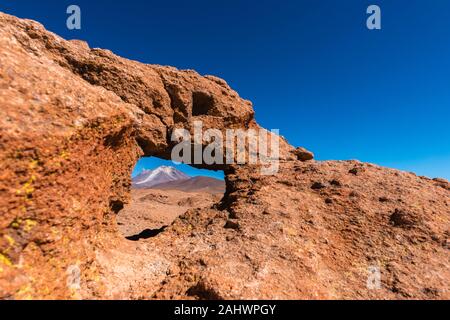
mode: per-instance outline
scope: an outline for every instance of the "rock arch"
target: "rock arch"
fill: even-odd
[[[205,129],[257,128],[251,103],[241,98],[222,80],[213,76],[201,76],[193,70],[180,71],[174,68],[143,64],[118,57],[108,50],[92,49],[83,41],[66,41],[47,31],[38,23],[0,14],[1,77],[4,88],[1,96],[3,124],[1,133],[2,163],[2,231],[7,239],[1,258],[5,265],[12,267],[22,263],[23,267],[9,269],[2,283],[3,296],[13,292],[20,292],[14,297],[68,297],[73,293],[53,280],[64,278],[66,267],[84,260],[81,266],[83,276],[89,278],[88,266],[95,262],[95,250],[102,246],[99,237],[116,242],[114,216],[128,200],[130,171],[140,156],[154,156],[170,160],[172,130],[176,128],[191,130],[193,121],[202,120]],[[232,172],[231,165],[211,168]],[[24,274],[23,283],[9,280],[19,277]],[[57,262],[52,268],[47,267],[50,260]],[[94,267],[92,274],[102,272]],[[93,288],[93,293],[101,289]]]
[[[274,176],[262,176],[251,165],[208,167],[226,171],[227,191],[223,204],[209,209],[191,210],[151,241],[136,246],[118,236],[114,215],[128,199],[131,171],[138,158],[144,155],[169,159],[172,146],[169,138],[176,127],[191,130],[194,119],[201,119],[206,129],[244,129],[259,128],[250,102],[240,98],[223,80],[212,76],[201,76],[194,71],[138,63],[118,57],[106,50],[92,49],[82,41],[67,41],[45,30],[39,23],[0,14],[0,298],[200,298],[263,299],[372,298],[376,299],[421,298],[448,298],[448,234],[450,197],[448,181],[434,180],[355,161],[315,162],[306,150],[293,148],[282,139],[280,149],[280,172]],[[365,267],[381,267],[383,286],[378,290],[368,290]],[[411,222],[406,226],[392,223],[392,215],[399,212]]]

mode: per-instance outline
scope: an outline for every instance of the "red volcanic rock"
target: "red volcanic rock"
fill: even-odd
[[[447,180],[440,178],[437,178],[433,179],[433,180],[437,186],[439,186],[445,189],[450,190],[450,184]]]
[[[407,173],[352,161],[320,162],[302,162],[303,155],[294,157],[294,148],[282,139],[280,171],[274,176],[262,176],[258,168],[249,164],[206,167],[225,171],[227,188],[223,200],[210,208],[191,209],[169,226],[140,241],[128,241],[118,233],[116,214],[129,199],[131,170],[140,156],[155,156],[168,159],[171,151],[170,136],[175,128],[192,129],[193,120],[202,120],[205,128],[232,129],[258,129],[251,103],[242,99],[221,79],[175,68],[143,64],[121,58],[106,50],[90,49],[85,42],[67,41],[45,30],[39,23],[0,14],[0,299],[128,298],[133,299],[185,298],[206,299],[448,299],[450,194],[442,181],[434,181]],[[381,274],[381,286],[375,289],[367,286],[368,278],[375,267]],[[314,190],[310,187],[318,181],[327,187]],[[379,201],[388,195],[390,201]]]
[[[300,147],[296,149],[292,152],[297,156],[297,159],[304,162],[306,161],[313,160],[314,158],[314,154],[311,152],[302,147]]]

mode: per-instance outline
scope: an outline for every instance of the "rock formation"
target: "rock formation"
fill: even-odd
[[[282,139],[280,172],[274,176],[263,176],[251,165],[224,165],[205,168],[225,170],[227,191],[221,202],[208,209],[190,210],[157,236],[138,242],[128,241],[118,234],[115,216],[129,199],[131,169],[141,155],[169,159],[172,146],[169,138],[175,128],[192,129],[192,122],[201,118],[206,128],[259,128],[250,102],[242,99],[221,79],[211,76],[201,76],[194,71],[180,71],[174,68],[143,64],[118,57],[106,50],[92,49],[82,41],[67,41],[45,30],[40,24],[0,13],[0,299],[136,298],[153,299],[163,298],[224,299],[239,298],[308,299],[353,298],[360,299],[449,298],[449,227],[450,197],[448,181],[430,179],[358,162],[325,162],[307,161],[313,156],[304,150],[296,150]],[[372,268],[380,271],[381,286],[374,288],[367,285]]]

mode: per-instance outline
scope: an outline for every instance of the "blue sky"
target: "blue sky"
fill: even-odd
[[[306,147],[315,152],[319,160],[338,159],[355,159],[414,172],[432,177],[450,177],[450,6],[449,0],[366,0],[226,1],[105,1],[55,1],[1,0],[0,10],[18,16],[38,20],[49,29],[66,38],[77,38],[85,40],[93,47],[107,48],[120,55],[143,62],[175,66],[184,69],[195,69],[202,74],[213,74],[224,78],[242,96],[253,101],[258,122],[266,128],[279,128],[281,132],[292,144]],[[371,4],[380,5],[382,12],[382,31],[369,31],[366,27],[366,8]],[[82,11],[82,31],[69,31],[65,25],[68,4],[78,4]]]

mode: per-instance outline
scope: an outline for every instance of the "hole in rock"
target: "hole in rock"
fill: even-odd
[[[192,115],[195,116],[207,115],[210,109],[211,110],[214,106],[214,101],[213,97],[208,94],[204,92],[194,92],[192,98]]]
[[[192,208],[198,208],[209,207],[221,200],[225,192],[224,171],[200,170],[184,164],[179,164],[153,157],[144,157],[139,160],[134,169],[132,176],[131,201],[117,214],[117,219],[119,230],[126,239],[136,241],[157,236],[179,216]]]

